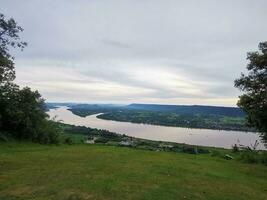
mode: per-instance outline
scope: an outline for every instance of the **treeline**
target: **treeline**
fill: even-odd
[[[20,140],[29,140],[34,142],[45,143],[58,143],[60,130],[59,126],[54,122],[48,120],[48,116],[44,110],[44,101],[38,91],[33,91],[28,87],[20,89],[18,85],[11,83],[7,83],[0,86],[0,130],[1,140],[8,140],[8,138],[14,138]]]
[[[191,145],[174,143],[172,142],[154,141],[143,139],[131,137],[126,135],[122,135],[112,132],[105,130],[98,129],[94,129],[82,126],[76,126],[63,124],[64,132],[69,134],[73,136],[76,135],[81,135],[86,136],[86,140],[93,141],[93,143],[102,144],[113,146],[122,146],[126,147],[146,150],[157,151],[165,151],[181,153],[200,154],[206,153],[210,153],[209,148],[207,147],[203,147]]]
[[[219,115],[195,114],[179,114],[167,112],[146,111],[128,110],[124,110],[117,112],[117,111],[105,113],[96,117],[108,120],[123,121],[128,122],[150,124],[159,125],[180,127],[191,128],[200,128],[211,129],[224,130],[247,131],[254,131],[254,129],[250,128],[245,125],[245,118],[230,117]]]
[[[104,113],[96,117],[103,119],[128,122],[149,124],[169,126],[192,128],[201,128],[210,129],[225,130],[248,131],[255,131],[255,129],[246,126],[244,114],[237,108],[224,107],[204,106],[174,106],[164,105],[142,104],[133,104],[126,106],[113,106],[102,104],[78,104],[74,105],[69,105],[69,110],[75,114],[84,117],[90,115],[100,113]],[[223,109],[225,111],[218,112]]]
[[[233,145],[232,150],[228,150],[219,148],[207,147],[176,143],[170,142],[158,141],[154,141],[143,139],[131,137],[126,135],[122,135],[107,131],[107,130],[94,129],[82,126],[77,126],[62,124],[65,133],[70,137],[65,138],[65,143],[70,144],[74,144],[74,137],[80,135],[80,142],[88,141],[86,143],[92,144],[94,143],[104,145],[117,146],[138,149],[154,151],[162,151],[178,153],[201,154],[209,154],[214,157],[215,156],[226,160],[232,159],[239,160],[246,163],[259,163],[267,165],[267,155],[265,151],[260,151],[256,150],[257,146],[242,146]]]
[[[105,104],[83,104],[63,103],[48,103],[48,105],[53,106],[57,105],[58,106],[66,106],[70,107],[70,109],[76,112],[77,111],[83,111],[84,114],[87,111],[90,115],[90,112],[94,113],[116,111],[124,110],[145,111],[162,112],[166,112],[180,114],[186,114],[193,115],[197,114],[204,115],[218,115],[232,117],[245,117],[244,113],[240,108],[234,107],[209,106],[193,105],[171,105],[149,104],[136,104],[138,103],[127,105]]]
[[[194,105],[169,105],[149,104],[131,104],[127,106],[128,109],[139,110],[151,111],[164,112],[168,112],[180,114],[191,114],[212,115],[220,115],[232,117],[243,117],[245,116],[243,111],[239,108],[233,107],[210,106]]]
[[[68,104],[69,110],[73,112],[75,114],[79,116],[84,117],[95,114],[102,113],[113,112],[115,111],[128,110],[127,106],[118,105],[114,104]],[[61,104],[52,104],[55,105],[61,106]]]

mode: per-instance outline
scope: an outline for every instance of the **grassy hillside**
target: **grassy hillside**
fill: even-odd
[[[69,145],[51,146],[26,143],[0,143],[0,200],[18,200],[22,199],[51,200],[103,199],[217,199],[247,199],[267,199],[267,170],[266,166],[255,164],[245,164],[235,160],[225,160],[221,158],[211,156],[206,154],[196,155],[180,153],[147,151],[132,149],[124,147],[116,147],[100,145]]]

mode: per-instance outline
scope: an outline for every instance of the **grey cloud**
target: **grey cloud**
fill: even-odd
[[[130,48],[130,45],[120,42],[108,39],[102,39],[102,42],[107,45],[109,45],[114,47],[123,48],[127,48],[125,49]]]
[[[267,15],[267,1],[263,0],[253,1],[248,0],[224,1],[205,0],[201,1],[187,0],[178,1],[174,0],[162,1],[158,0],[134,1],[128,0],[94,1],[48,0],[44,1],[38,0],[1,0],[1,12],[8,17],[14,17],[25,30],[21,37],[30,44],[23,53],[14,51],[18,72],[18,82],[24,82],[27,77],[30,86],[37,85],[37,79],[22,72],[31,69],[26,66],[33,66],[37,69],[48,67],[56,69],[70,69],[76,71],[75,77],[65,76],[70,70],[62,70],[62,76],[59,81],[63,80],[81,84],[85,87],[98,81],[123,86],[143,89],[149,92],[140,96],[126,93],[121,95],[121,99],[111,95],[107,98],[97,94],[93,97],[87,96],[80,91],[75,92],[77,101],[100,101],[104,98],[108,101],[133,102],[144,101],[150,99],[158,103],[171,101],[178,98],[187,98],[186,102],[171,102],[175,103],[195,103],[197,98],[209,101],[213,97],[215,104],[217,98],[222,99],[219,104],[225,99],[236,99],[239,91],[233,87],[233,81],[245,70],[246,62],[246,52],[256,50],[258,42],[266,40],[267,26],[264,26]],[[59,99],[68,101],[69,95],[66,91],[50,92],[48,87],[44,93],[49,101]],[[160,72],[176,75],[183,80],[177,80],[177,86],[173,84],[176,80],[163,80],[147,81],[156,70],[160,79],[162,78]],[[40,76],[43,82],[38,81],[38,87],[44,87],[45,78]],[[137,79],[136,75],[144,71],[143,79]],[[192,91],[182,87],[184,81]],[[233,100],[232,105],[236,105]],[[57,87],[55,79],[55,88]]]

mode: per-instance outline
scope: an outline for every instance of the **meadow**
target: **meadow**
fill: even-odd
[[[247,164],[234,159],[228,160],[208,154],[192,154],[142,150],[125,147],[102,145],[104,144],[44,145],[22,142],[9,142],[5,143],[0,143],[0,200],[61,200],[96,199],[209,199],[224,199],[243,200],[252,199],[263,200],[267,199],[267,167],[261,164]]]

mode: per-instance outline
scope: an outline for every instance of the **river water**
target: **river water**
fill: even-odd
[[[153,125],[143,124],[139,124],[128,122],[121,122],[109,120],[99,119],[96,116],[100,114],[91,115],[86,117],[82,117],[75,115],[65,107],[61,107],[49,110],[48,114],[49,114],[51,119],[56,117],[56,120],[61,120],[67,124],[84,126],[94,128],[103,129],[122,134],[138,138],[153,140],[174,142],[181,143],[204,146],[230,148],[233,144],[237,143],[245,145],[250,146],[255,143],[256,140],[260,141],[258,134],[250,132],[230,131],[219,130],[201,129],[182,128],[178,127],[172,127]],[[260,143],[257,149],[266,149],[262,143]]]

